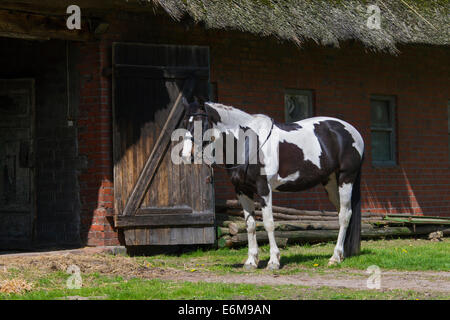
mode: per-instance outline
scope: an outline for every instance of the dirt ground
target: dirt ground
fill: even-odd
[[[297,285],[313,287],[319,287],[323,286],[366,290],[368,275],[365,270],[333,269],[317,271],[318,270],[309,270],[293,275],[279,275],[270,273],[260,274],[253,273],[220,275],[205,271],[191,272],[167,267],[161,268],[150,266],[129,257],[79,252],[75,253],[26,255],[10,256],[6,255],[0,256],[0,274],[14,268],[20,271],[36,273],[42,275],[57,271],[65,272],[70,265],[75,264],[80,268],[81,274],[92,273],[121,276],[127,279],[134,277],[148,279],[158,278],[177,281],[239,283],[262,285]],[[381,271],[381,290],[412,290],[420,292],[433,292],[450,293],[450,272],[408,271]]]

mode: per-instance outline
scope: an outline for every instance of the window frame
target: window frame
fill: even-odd
[[[392,167],[398,165],[397,156],[397,125],[396,118],[397,120],[396,109],[397,111],[396,102],[396,96],[390,95],[376,95],[374,94],[370,96],[370,126],[371,140],[372,138],[372,132],[390,132],[390,142],[391,150],[390,159],[385,161],[379,160],[374,160],[373,154],[372,141],[371,142],[371,149],[372,165],[378,167]],[[383,101],[388,102],[389,106],[390,120],[390,127],[374,126],[372,122],[372,100],[379,100]]]
[[[307,96],[309,105],[308,106],[308,111],[309,117],[314,117],[314,91],[309,89],[285,89],[284,94],[284,119],[285,123],[288,123],[288,115],[286,101],[286,95],[300,95]],[[295,121],[299,121],[301,120],[297,120]]]

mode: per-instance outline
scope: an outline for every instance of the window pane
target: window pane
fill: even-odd
[[[373,161],[388,161],[393,160],[391,156],[391,132],[376,131],[372,131],[372,155]]]
[[[371,100],[371,116],[372,126],[385,127],[391,127],[391,118],[389,105],[389,101],[384,100]]]
[[[285,94],[285,104],[286,122],[293,122],[308,118],[312,116],[311,112],[312,108],[311,102],[312,104],[311,94],[306,93],[304,94]]]

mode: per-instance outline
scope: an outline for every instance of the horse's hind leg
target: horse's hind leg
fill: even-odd
[[[339,223],[340,227],[336,246],[335,247],[333,256],[329,259],[329,265],[331,265],[342,262],[344,258],[344,244],[346,232],[349,224],[352,213],[351,204],[351,200],[353,185],[353,183],[346,182],[348,183],[340,183],[338,188],[339,198]]]
[[[257,268],[258,264],[258,246],[256,238],[256,223],[254,215],[254,203],[253,199],[252,199],[247,196],[243,194],[239,194],[238,198],[243,208],[245,220],[247,225],[248,241],[248,258],[244,265],[245,269],[253,269]]]
[[[339,213],[340,209],[340,205],[339,192],[337,181],[337,175],[334,171],[329,177],[328,183],[324,184],[324,186],[326,191],[329,199],[335,207],[338,213]]]

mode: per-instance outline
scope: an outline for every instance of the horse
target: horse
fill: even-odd
[[[264,227],[267,232],[270,246],[270,258],[267,265],[268,269],[275,270],[280,268],[280,251],[275,241],[272,205],[272,196],[274,192],[298,192],[322,184],[331,202],[337,209],[339,220],[339,231],[336,245],[328,264],[332,265],[340,263],[347,257],[358,254],[360,249],[361,211],[361,202],[360,189],[361,171],[364,155],[364,142],[360,133],[350,124],[340,119],[329,117],[313,117],[291,123],[280,123],[265,115],[259,114],[250,114],[234,107],[212,102],[195,101],[190,103],[183,99],[185,114],[184,120],[186,131],[183,148],[181,154],[187,164],[193,157],[193,149],[194,121],[202,121],[203,129],[208,128],[218,131],[223,140],[230,137],[240,144],[245,137],[239,133],[239,129],[249,131],[257,135],[257,161],[253,161],[247,154],[243,163],[237,164],[235,154],[232,162],[222,167],[227,170],[239,201],[243,208],[248,234],[248,257],[243,267],[249,269],[258,268],[258,246],[256,237],[255,200],[261,205]],[[245,147],[240,152],[249,152],[248,144],[244,143]],[[224,154],[230,151],[223,145]],[[217,143],[219,138],[210,143]],[[219,166],[216,162],[211,166]]]

